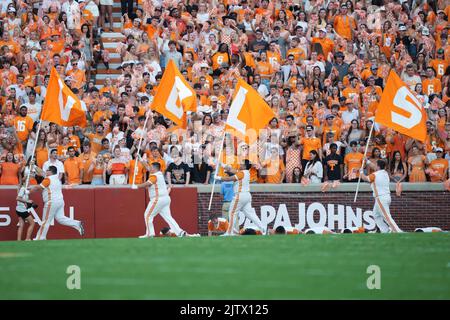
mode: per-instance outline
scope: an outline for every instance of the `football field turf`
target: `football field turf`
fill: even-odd
[[[275,236],[256,236],[200,238],[112,239],[99,239],[22,242],[0,242],[0,299],[420,299],[450,299],[450,234],[406,234],[366,234]],[[67,269],[70,265],[79,266],[81,273],[81,290],[67,290],[66,283],[68,276]],[[381,290],[368,290],[367,285],[367,268],[373,264],[380,268]]]

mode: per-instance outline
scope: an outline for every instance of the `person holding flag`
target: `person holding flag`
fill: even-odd
[[[227,118],[225,130],[251,145],[255,143],[259,135],[259,131],[268,125],[269,121],[275,117],[274,112],[251,86],[242,79],[238,78],[233,101],[230,107],[228,118]],[[233,235],[234,229],[239,230],[237,215],[240,211],[257,226],[265,235],[268,229],[263,227],[261,222],[253,210],[251,205],[250,182],[250,173],[251,163],[249,159],[245,159],[240,165],[240,170],[235,170],[228,166],[224,169],[234,175],[227,177],[220,177],[218,174],[218,167],[223,166],[220,162],[225,137],[224,133],[217,163],[215,177],[210,198],[209,209],[210,210],[216,180],[229,181],[234,181],[234,197],[230,205],[229,214],[229,227],[225,235]]]
[[[230,205],[229,214],[229,226],[224,236],[230,236],[234,235],[235,230],[239,230],[238,221],[238,213],[241,212],[262,231],[263,234],[267,234],[268,228],[264,228],[260,220],[252,208],[251,201],[252,200],[250,192],[250,173],[251,163],[247,158],[240,166],[240,170],[235,170],[230,167],[227,171],[234,174],[228,177],[215,176],[215,179],[219,181],[234,181],[234,197]]]
[[[363,180],[371,183],[371,186],[375,200],[373,211],[376,224],[381,233],[394,232],[392,233],[402,232],[391,216],[389,207],[391,203],[390,188],[390,178],[388,172],[385,170],[386,162],[382,160],[378,160],[376,163],[376,171],[368,176],[364,174],[364,169],[359,169],[360,176]]]

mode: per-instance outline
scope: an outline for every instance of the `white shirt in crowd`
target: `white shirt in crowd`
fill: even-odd
[[[343,121],[343,123],[347,125],[351,123],[352,120],[358,120],[359,116],[359,113],[357,109],[353,109],[351,112],[347,110],[343,111],[341,117]]]
[[[59,160],[54,160],[56,161],[51,160],[47,160],[43,165],[43,170],[44,172],[47,171],[50,166],[55,166],[57,169],[57,174],[64,174],[64,172],[65,172],[63,163]]]
[[[320,183],[322,182],[323,174],[323,167],[321,161],[316,161],[313,165],[312,162],[308,162],[305,168],[305,175],[309,178],[311,183]]]

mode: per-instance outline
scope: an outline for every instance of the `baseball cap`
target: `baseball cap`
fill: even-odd
[[[407,29],[405,25],[400,25],[399,27],[399,31],[406,31]]]
[[[326,120],[330,119],[334,119],[334,115],[333,114],[329,114],[326,116]]]
[[[211,96],[210,100],[211,102],[215,101],[219,101],[218,100],[217,96]]]
[[[9,7],[7,11],[8,12],[16,12],[16,9],[13,7]]]
[[[314,127],[311,125],[307,125],[306,128],[306,130],[310,130],[308,129],[313,130],[314,130]]]
[[[320,30],[319,28],[319,32],[322,32],[327,33],[327,30],[325,28],[321,28]]]
[[[346,99],[345,104],[353,104],[353,100],[351,99]]]
[[[373,70],[378,69],[378,66],[374,64],[374,65],[371,66],[372,71]]]
[[[439,54],[443,54],[444,53],[444,49],[442,48],[441,48],[437,50],[438,55]]]
[[[27,109],[27,106],[25,105],[21,105],[19,109],[19,110],[23,108]]]
[[[350,146],[352,146],[350,147],[357,146],[357,141],[353,140],[350,142]]]
[[[307,100],[314,100],[314,96],[310,94],[307,96]]]
[[[443,152],[443,149],[441,147],[437,147],[436,149],[435,147],[435,152]]]

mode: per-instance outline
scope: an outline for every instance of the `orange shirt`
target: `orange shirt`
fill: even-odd
[[[60,156],[64,156],[64,157],[68,155],[68,147],[69,149],[70,145],[58,145],[57,150],[57,155]]]
[[[166,169],[166,165],[164,160],[160,157],[154,158],[149,150],[146,151],[146,152],[148,160],[146,161],[150,164],[154,162],[158,162],[160,165],[161,166],[160,171],[163,173],[165,173]]]
[[[78,157],[70,158],[70,157],[64,161],[64,168],[66,175],[67,173],[68,180],[68,184],[80,184],[81,182],[80,172],[83,168],[83,164],[81,160],[82,159],[76,158]]]
[[[312,137],[312,138],[305,137],[302,141],[303,147],[303,154],[302,159],[307,160],[311,160],[310,153],[310,151],[315,150],[316,150],[318,153],[322,146],[320,139],[316,137]]]
[[[444,159],[436,159],[430,162],[430,169],[437,172],[439,174],[437,175],[430,175],[430,178],[431,182],[443,182],[445,177],[445,175],[448,170],[448,160]]]
[[[329,53],[333,51],[334,46],[334,42],[331,39],[327,38],[323,38],[313,37],[312,40],[312,44],[313,44],[317,43],[321,45],[324,55],[325,59],[327,59]]]
[[[140,184],[144,182],[145,177],[146,169],[143,164],[139,161],[137,161],[137,171],[135,179],[135,184]],[[133,182],[133,178],[135,167],[136,159],[135,161],[134,159],[130,161],[129,166],[130,170],[129,179],[129,184],[132,184]]]
[[[434,59],[430,61],[430,66],[434,69],[436,73],[436,77],[440,80],[445,73],[445,72],[448,66],[448,62],[444,60],[438,59]]]
[[[87,135],[90,141],[91,147],[92,152],[95,154],[99,153],[102,149],[102,145],[101,141],[104,137],[104,135],[100,135],[96,133],[92,133]]]
[[[72,77],[73,78],[72,83],[73,87],[79,89],[86,83],[86,77],[85,72],[79,69],[76,70],[72,69],[67,74],[67,75]]]
[[[72,136],[69,136],[69,144],[75,148],[78,149],[80,148],[80,141],[78,137],[79,136],[74,135],[70,135]]]
[[[227,231],[229,226],[229,222],[225,219],[220,218],[219,220],[218,218],[218,224],[216,225],[215,226],[211,220],[208,221],[208,231],[213,232],[225,232]]]
[[[356,101],[359,96],[359,90],[358,88],[348,87],[342,91],[343,96],[345,96],[345,97],[353,100]]]
[[[306,59],[306,55],[305,51],[301,48],[292,48],[287,51],[286,56],[287,57],[292,54],[293,55],[295,60],[298,61],[302,59]]]
[[[441,81],[437,78],[430,79],[426,78],[428,79],[423,80],[422,85],[424,94],[429,95],[433,94],[434,93],[438,94],[442,92]]]
[[[83,181],[81,182],[91,182],[94,172],[90,172],[89,174],[89,169],[93,159],[93,156],[90,152],[89,154],[81,153],[78,158],[79,158],[82,164],[83,174]]]
[[[355,152],[351,152],[346,155],[344,159],[344,163],[346,164],[347,168],[348,175],[356,175],[356,177],[359,177],[359,171],[361,167],[363,158],[364,156],[363,154],[358,152],[354,153]]]
[[[323,136],[322,143],[326,145],[326,141],[327,133],[331,132],[334,133],[334,137],[335,141],[339,141],[340,139],[340,137],[341,131],[339,127],[333,124],[331,127],[327,126],[324,126],[323,129]]]
[[[274,72],[271,64],[267,61],[263,62],[264,61],[258,61],[260,62],[256,62],[256,69],[257,73],[259,73],[262,79],[263,78],[270,79],[272,76],[273,72]]]
[[[213,70],[219,69],[221,64],[224,63],[230,63],[228,53],[222,53],[218,52],[212,56],[212,66]]]
[[[19,183],[18,174],[20,169],[20,165],[16,163],[10,162],[3,162],[5,163],[0,163],[1,170],[0,181],[0,185],[18,185]]]
[[[340,15],[335,17],[334,24],[334,28],[337,33],[342,37],[348,40],[352,40],[352,34],[351,29],[356,29],[356,25],[355,21],[352,17]]]
[[[285,170],[285,166],[282,159],[279,159],[279,161],[275,161],[270,159],[266,160],[263,164],[264,166],[267,170],[267,175],[265,179],[265,183],[279,184],[282,183],[282,179],[281,181],[283,171]]]
[[[244,52],[245,64],[250,67],[254,69],[256,68],[255,62],[252,54],[248,52]],[[268,56],[269,58],[269,55]]]
[[[30,132],[32,131],[34,122],[33,121],[29,116],[23,117],[19,115],[15,117],[14,122],[14,126],[16,129],[17,134],[20,141],[22,142],[28,139]]]
[[[44,163],[49,159],[49,153],[47,148],[45,147],[36,147],[36,163],[38,167],[42,168]]]
[[[281,65],[281,63],[282,59],[280,54],[275,52],[267,51],[267,59],[272,66],[273,68],[276,64]]]

